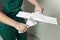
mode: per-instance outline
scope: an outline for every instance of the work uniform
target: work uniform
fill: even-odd
[[[4,13],[6,15],[14,20],[15,20],[19,22],[25,23],[25,20],[22,18],[20,18],[16,17],[16,14],[20,11],[22,11],[21,8],[23,0],[0,0],[0,11]],[[16,40],[17,37],[17,40],[27,40],[27,33],[26,32],[24,33],[18,33],[18,31],[13,27],[9,25],[5,24],[1,22],[0,23],[0,35],[3,39],[4,40]],[[5,20],[6,20],[6,19],[5,18]]]

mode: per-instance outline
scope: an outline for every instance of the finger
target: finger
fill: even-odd
[[[27,30],[28,29],[24,29],[23,32],[26,32]]]
[[[23,33],[27,31],[27,28],[26,27],[25,29],[20,31]]]
[[[34,9],[34,14],[36,11],[36,9]]]
[[[44,9],[43,7],[41,11],[43,14]]]
[[[28,24],[27,26],[26,24],[25,28],[29,28]]]
[[[23,29],[22,31],[19,32],[24,33]]]
[[[41,10],[41,13],[43,13],[43,10]]]
[[[26,27],[29,28],[29,26]]]

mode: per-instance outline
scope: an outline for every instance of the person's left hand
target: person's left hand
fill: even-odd
[[[41,6],[37,5],[39,6],[35,6],[34,12],[39,11],[42,13],[43,13],[43,9],[44,10]]]

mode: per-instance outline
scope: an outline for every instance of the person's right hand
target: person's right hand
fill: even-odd
[[[18,23],[20,22],[16,23],[15,28],[19,31],[23,33],[24,32],[26,32],[29,27],[29,26],[23,23]]]

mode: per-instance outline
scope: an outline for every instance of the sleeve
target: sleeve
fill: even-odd
[[[3,11],[3,8],[1,0],[0,1],[0,11]]]

